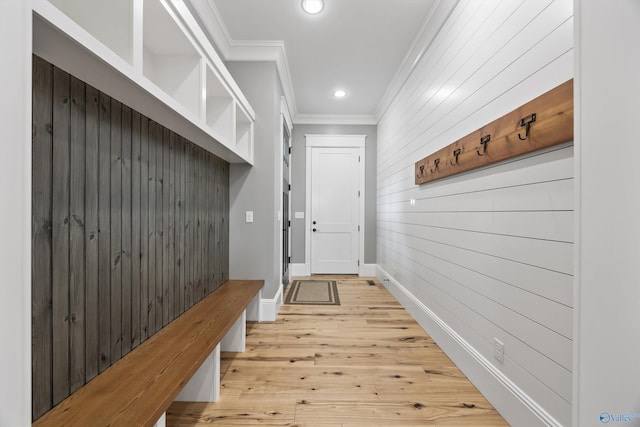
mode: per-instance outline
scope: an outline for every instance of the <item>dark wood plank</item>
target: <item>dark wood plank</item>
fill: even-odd
[[[110,189],[111,181],[110,177],[111,167],[111,98],[104,93],[100,93],[99,98],[100,105],[99,118],[99,151],[98,200],[99,247],[98,254],[98,301],[99,347],[100,355],[99,372],[104,371],[111,363],[111,318],[111,311],[110,307],[111,299],[111,271],[110,216],[111,208]]]
[[[149,120],[149,137],[148,141],[149,153],[149,212],[148,223],[149,230],[148,259],[148,306],[147,310],[148,314],[148,337],[156,332],[156,286],[157,282],[156,271],[156,250],[157,232],[156,228],[157,208],[156,202],[157,170],[156,160],[157,154],[157,135],[158,127],[157,123]]]
[[[188,142],[186,142],[185,152],[186,168],[184,173],[185,181],[185,254],[184,258],[185,278],[185,285],[184,308],[185,312],[191,306],[192,294],[192,258],[191,254],[192,236],[192,195],[193,186],[192,163],[192,145]]]
[[[70,392],[72,393],[85,384],[85,285],[86,281],[85,272],[85,179],[86,162],[85,83],[75,78],[71,77],[70,100],[70,235],[70,249],[69,253],[70,267],[69,299],[70,309],[69,363],[70,367]]]
[[[149,164],[149,121],[145,116],[141,116],[140,135],[141,152],[140,173],[140,269],[140,275],[141,279],[140,288],[140,342],[146,340],[149,335],[149,312],[151,308],[149,304],[149,271],[150,253],[149,249],[150,235],[149,221],[151,214],[149,210],[150,195],[149,192],[150,185]]]
[[[94,88],[87,85],[85,92],[86,97],[85,106],[86,127],[85,131],[86,139],[85,150],[86,154],[85,191],[85,328],[85,342],[86,346],[85,357],[85,381],[89,381],[99,373],[99,331],[98,314],[99,310],[98,289],[99,277],[98,273],[99,241],[98,209],[99,147],[99,92]]]
[[[221,212],[222,232],[223,236],[222,241],[222,245],[220,253],[221,258],[223,259],[221,283],[225,281],[229,280],[229,254],[230,236],[228,216],[230,209],[229,191],[230,187],[229,168],[229,163],[222,160],[220,160],[222,164],[222,183],[221,187],[222,195],[222,207]]]
[[[122,349],[122,355],[126,354],[131,350],[132,338],[132,221],[132,114],[131,109],[123,104],[122,109],[122,152],[121,156],[122,178],[121,186],[122,200],[121,218],[122,224],[122,287],[121,300],[122,312],[121,316],[122,320],[121,330],[122,337],[121,341]]]
[[[163,158],[164,154],[163,143],[163,127],[158,124],[155,142],[156,146],[156,207],[155,212],[156,216],[155,231],[156,229],[155,260],[156,278],[154,283],[155,287],[155,330],[158,331],[163,327],[163,233],[163,223],[164,219],[163,206],[163,187],[164,181]]]
[[[141,243],[142,239],[141,228],[141,217],[142,213],[141,206],[141,128],[141,114],[133,110],[132,115],[132,182],[132,229],[131,266],[132,271],[131,292],[131,347],[134,348],[140,344],[141,314],[141,273],[142,269],[141,264]]]
[[[196,147],[195,156],[195,161],[196,167],[194,179],[195,179],[195,212],[196,235],[195,258],[195,275],[197,279],[196,284],[196,296],[194,299],[194,303],[202,298],[204,291],[203,286],[202,263],[202,195],[202,175],[203,163],[202,159],[203,151],[200,147]]]
[[[573,79],[572,79],[538,97],[453,143],[415,163],[415,184],[422,184],[471,170],[573,140]],[[520,125],[521,119],[529,119],[533,113],[537,119],[531,124],[530,135],[526,137],[525,128]],[[485,137],[491,137],[486,144],[479,144]]]
[[[32,415],[34,420],[52,407],[51,385],[52,381],[52,264],[52,219],[51,214],[53,173],[52,168],[52,121],[53,69],[51,65],[38,57],[33,57],[32,117],[33,123],[32,146],[32,257],[31,261],[32,301]]]
[[[212,223],[214,216],[212,210],[211,197],[213,181],[212,177],[215,165],[215,156],[210,153],[206,153],[207,158],[206,163],[206,182],[205,197],[206,221],[204,230],[205,236],[205,268],[207,280],[207,293],[211,292],[215,289],[214,282],[214,269],[211,261],[215,258],[212,247]]]
[[[69,252],[70,244],[69,240],[70,220],[69,208],[70,196],[69,192],[70,166],[69,150],[70,106],[70,76],[54,66],[53,77],[53,158],[52,233],[52,245],[53,253],[52,260],[53,280],[52,284],[53,318],[53,405],[58,403],[69,395],[69,285]]]
[[[112,363],[120,358],[122,354],[122,131],[121,124],[122,104],[112,98],[111,105],[111,190],[110,194],[111,206],[110,214],[111,226],[111,301],[110,305],[111,313],[111,357]]]
[[[216,280],[216,287],[221,283],[222,277],[222,267],[223,263],[222,254],[222,224],[221,220],[222,198],[222,164],[216,157],[214,164],[214,179],[215,183],[213,212],[214,212],[214,242],[215,257],[212,262],[214,264]]]
[[[176,302],[179,297],[178,293],[179,279],[177,272],[178,271],[176,263],[176,245],[175,241],[176,235],[176,168],[176,134],[171,131],[169,144],[170,160],[170,164],[169,168],[170,172],[169,189],[170,198],[169,203],[169,286],[168,316],[170,321],[177,317]]]
[[[137,348],[106,371],[37,421],[33,426],[82,426],[95,425],[152,426],[171,404],[186,382],[229,330],[246,307],[264,285],[264,281],[237,281],[228,282]]]
[[[169,236],[170,232],[170,222],[173,218],[170,214],[170,184],[171,180],[170,157],[170,132],[168,128],[163,128],[162,146],[163,154],[163,160],[162,167],[163,171],[162,190],[163,203],[162,204],[162,215],[163,219],[162,224],[162,315],[161,322],[164,327],[171,319],[169,317],[169,306],[171,302],[169,295],[170,269],[169,248],[170,240]]]
[[[190,223],[189,250],[188,256],[190,273],[189,292],[189,297],[186,308],[192,307],[196,301],[197,289],[196,260],[197,235],[196,212],[197,201],[196,190],[196,172],[197,168],[196,155],[196,145],[189,143],[190,153],[189,186],[189,219]]]
[[[186,156],[186,142],[179,136],[179,150],[177,150],[179,154],[178,168],[179,186],[178,215],[178,225],[177,229],[179,233],[178,240],[178,249],[179,281],[178,314],[183,314],[185,307],[185,289],[187,285],[186,278],[185,248],[186,240],[186,215],[185,211],[186,203],[185,197],[186,191],[186,167],[187,163]]]

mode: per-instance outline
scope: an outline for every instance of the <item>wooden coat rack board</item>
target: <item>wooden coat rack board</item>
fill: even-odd
[[[566,82],[466,136],[415,163],[415,185],[423,184],[488,165],[531,152],[573,140],[573,79]]]

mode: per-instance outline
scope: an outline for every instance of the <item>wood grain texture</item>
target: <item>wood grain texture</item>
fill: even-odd
[[[131,350],[132,340],[132,247],[133,234],[132,225],[133,214],[132,203],[132,110],[123,104],[122,109],[122,142],[121,165],[121,186],[122,204],[121,211],[122,225],[121,257],[122,271],[121,304],[122,308],[121,339],[122,356]]]
[[[183,387],[232,326],[243,311],[264,285],[264,281],[247,281],[235,280],[228,282],[177,319],[113,365],[109,369],[79,390],[35,422],[33,426],[152,426],[167,409]]]
[[[228,164],[123,104],[35,56],[33,65],[32,312],[32,359],[33,419],[37,418],[61,400],[90,380],[182,313],[186,308],[184,295],[186,266],[191,283],[206,284],[209,266],[220,276],[228,264],[215,264],[201,258],[224,259],[229,247],[216,247],[205,231],[206,221],[215,220],[217,212],[210,212],[207,175]],[[184,253],[186,231],[192,232],[193,252]],[[201,299],[206,292],[191,293],[189,307]],[[202,237],[197,235],[196,221],[201,220]],[[186,218],[195,222],[187,231],[184,222]],[[228,198],[228,182],[220,194]],[[203,248],[214,247],[213,253],[207,253]]]
[[[86,97],[85,110],[86,124],[85,133],[86,137],[85,206],[85,323],[85,343],[86,347],[85,358],[85,381],[89,381],[97,375],[99,370],[99,321],[98,317],[99,309],[99,279],[98,270],[99,248],[98,197],[99,191],[98,187],[99,155],[99,92],[94,88],[87,86],[85,91]]]
[[[56,404],[69,394],[69,323],[70,319],[69,312],[69,254],[70,244],[69,240],[70,220],[69,208],[70,196],[70,160],[69,156],[70,122],[70,76],[54,66],[53,75],[53,151],[52,160],[53,164],[52,199],[52,276],[53,355],[52,359],[53,371],[53,403]]]
[[[70,132],[70,239],[69,261],[70,265],[69,290],[70,333],[69,338],[70,392],[74,392],[85,383],[85,353],[86,349],[85,336],[85,286],[86,282],[85,271],[86,262],[85,257],[85,181],[86,161],[85,84],[77,79],[71,77],[70,96],[71,109]]]
[[[104,371],[111,363],[110,339],[111,335],[111,312],[109,303],[111,299],[111,274],[110,215],[110,176],[111,154],[111,134],[110,130],[111,114],[111,98],[101,92],[99,96],[100,107],[99,120],[99,148],[98,203],[99,244],[98,263],[98,308],[99,336],[98,334],[100,356],[99,363],[99,372]]]
[[[485,166],[573,140],[573,78],[505,115],[415,163],[415,184],[423,184]],[[536,118],[530,125],[529,135],[526,136],[525,127],[521,126],[521,120],[530,121],[533,114]]]
[[[32,117],[33,121],[32,148],[32,257],[31,261],[32,291],[32,415],[35,419],[51,407],[52,403],[51,385],[52,381],[52,307],[51,303],[52,297],[52,219],[51,215],[52,191],[52,106],[53,70],[52,65],[34,56],[33,67],[33,108]]]
[[[335,276],[330,278],[337,281],[342,306],[308,306],[284,305],[275,323],[254,323],[248,328],[247,347],[245,353],[222,353],[221,374],[221,399],[215,403],[174,402],[167,413],[167,425],[173,427],[209,425],[356,426],[442,426],[446,425],[495,427],[508,425],[462,373],[376,279],[375,286],[369,286],[365,278]]]

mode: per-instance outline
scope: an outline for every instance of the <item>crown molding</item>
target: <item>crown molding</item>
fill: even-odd
[[[379,122],[382,118],[403,87],[411,76],[420,61],[431,47],[435,39],[440,32],[442,27],[458,4],[460,0],[452,1],[437,0],[434,4],[412,44],[388,87],[380,101],[374,113],[377,122]]]
[[[372,115],[340,115],[318,114],[297,114],[293,120],[295,124],[306,124],[339,125],[377,125],[377,119]]]
[[[237,41],[232,39],[218,9],[213,0],[208,0],[203,2],[197,1],[190,2],[192,9],[199,18],[198,22],[208,34],[210,40],[225,61],[266,61],[275,62],[287,106],[293,117],[297,116],[297,110],[289,66],[283,41]]]

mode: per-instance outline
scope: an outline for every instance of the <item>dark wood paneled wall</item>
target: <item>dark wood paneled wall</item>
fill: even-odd
[[[229,210],[229,168],[226,162],[92,87],[39,58],[34,56],[33,72],[32,291],[33,419],[37,418],[90,380],[212,291],[228,278],[229,231],[227,217]]]

